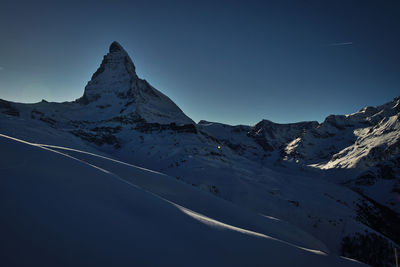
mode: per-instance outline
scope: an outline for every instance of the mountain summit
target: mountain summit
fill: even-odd
[[[80,104],[109,109],[115,116],[115,113],[131,117],[139,118],[151,123],[170,124],[168,123],[185,124],[193,124],[194,122],[183,113],[176,104],[163,94],[150,85],[146,80],[141,79],[137,76],[133,62],[126,51],[118,42],[114,41],[109,47],[109,51],[104,57],[99,67],[86,86],[82,97],[77,100]]]

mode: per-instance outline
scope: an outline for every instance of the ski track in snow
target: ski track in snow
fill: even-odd
[[[33,143],[9,136],[0,133],[0,137],[9,139],[29,145],[38,147],[64,156],[90,166],[109,175],[122,182],[130,186],[134,187],[152,195],[160,199],[169,203],[174,206],[182,212],[187,215],[198,221],[208,225],[212,227],[234,231],[247,235],[250,235],[262,238],[271,239],[300,249],[315,254],[327,256],[328,254],[319,250],[310,249],[295,245],[285,241],[260,233],[238,227],[221,222],[201,214],[177,204],[154,193],[128,181],[113,173],[107,170],[83,160],[77,158],[65,153],[53,149],[60,149],[68,151],[72,151],[90,155],[101,158],[132,167],[158,174],[165,175],[161,173],[143,168],[137,166],[113,159],[107,157],[84,151],[58,146],[41,144]]]

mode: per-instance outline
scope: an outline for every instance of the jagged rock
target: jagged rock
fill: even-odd
[[[86,86],[82,97],[75,102],[91,107],[91,104],[98,107],[107,107],[110,113],[116,113],[116,110],[123,115],[133,113],[150,123],[168,124],[173,123],[178,125],[191,124],[195,124],[192,120],[185,115],[169,98],[154,88],[145,80],[141,79],[137,76],[134,64],[129,56],[119,43],[114,42],[110,45],[109,52],[104,57],[99,67]]]

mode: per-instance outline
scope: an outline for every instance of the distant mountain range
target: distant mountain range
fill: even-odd
[[[281,221],[303,231],[320,242],[319,249],[334,255],[342,255],[375,266],[394,266],[394,248],[400,245],[400,97],[378,107],[367,107],[350,115],[329,115],[322,124],[315,121],[281,124],[263,120],[253,126],[240,125],[236,126],[205,121],[195,123],[170,99],[137,75],[132,60],[119,43],[113,42],[99,67],[86,86],[82,97],[72,102],[55,103],[44,101],[33,104],[15,103],[0,99],[0,133],[29,142],[66,147],[109,157],[165,174],[170,179],[206,192],[254,213]],[[307,247],[311,242],[305,241],[301,246]],[[2,159],[8,154],[2,150]],[[155,187],[149,186],[148,190],[153,191]],[[290,242],[300,242],[299,238]]]

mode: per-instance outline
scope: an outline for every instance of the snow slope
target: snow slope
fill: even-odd
[[[0,207],[2,214],[7,215],[0,221],[1,237],[1,261],[7,266],[37,265],[44,266],[85,266],[89,265],[104,266],[164,266],[168,265],[179,266],[242,266],[246,265],[257,266],[361,266],[362,264],[326,254],[319,251],[305,249],[258,232],[231,225],[228,219],[230,215],[222,208],[232,205],[217,199],[211,201],[217,205],[210,208],[219,210],[226,221],[219,221],[177,204],[169,199],[151,192],[150,190],[164,192],[163,196],[177,195],[175,199],[197,206],[209,201],[210,196],[198,191],[195,200],[187,200],[185,196],[192,195],[185,190],[193,191],[193,188],[178,183],[164,175],[93,155],[61,148],[57,151],[47,146],[33,144],[1,135],[0,144],[2,155],[0,168],[2,175],[0,190]],[[126,180],[108,169],[114,164],[124,165],[132,171],[133,181]],[[72,152],[96,158],[96,164],[107,162],[108,166],[96,165],[70,155],[64,152]],[[176,183],[166,183],[166,192],[161,189],[165,179]],[[136,180],[146,184],[147,190],[135,184]],[[240,209],[233,207],[236,216],[241,217]],[[128,173],[117,166],[116,170]],[[136,178],[134,174],[146,177]]]

